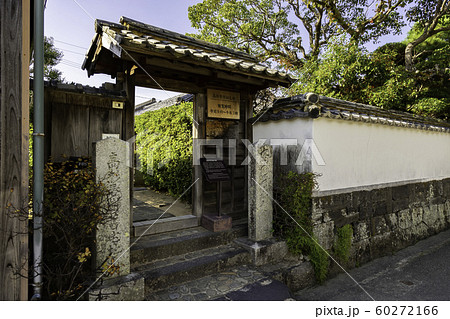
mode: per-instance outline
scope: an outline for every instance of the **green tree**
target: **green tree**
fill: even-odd
[[[427,46],[426,44],[427,49],[421,50],[418,46],[432,37],[442,32],[446,32],[447,36],[450,29],[450,0],[416,0],[414,4],[407,12],[408,21],[415,23],[413,30],[408,38],[407,44],[405,50],[405,56],[406,70],[410,72],[416,70],[414,63],[421,55],[429,53],[430,48],[430,40]],[[447,42],[447,52],[448,50],[448,40]]]
[[[379,36],[390,33],[399,34],[404,23],[402,17],[399,13],[399,8],[404,6],[412,0],[379,1],[374,7],[374,1],[364,0],[265,0],[258,1],[247,0],[205,0],[189,8],[189,17],[193,27],[201,31],[196,36],[202,39],[244,51],[253,54],[262,61],[275,61],[279,66],[301,68],[307,60],[316,59],[332,37],[341,34],[346,34],[355,42],[362,43],[372,40],[376,40]]]
[[[439,70],[450,64],[449,54],[440,53],[436,57],[438,45],[446,46],[445,33],[435,35],[442,38],[430,38],[422,44],[424,52],[430,51],[429,56],[423,55],[417,65],[422,71],[412,73],[407,71],[405,67],[405,51],[407,40],[401,43],[389,43],[382,46],[371,53],[361,46],[351,42],[348,38],[337,38],[332,40],[323,54],[316,59],[307,61],[299,74],[299,80],[290,90],[288,94],[298,94],[308,92],[312,92],[337,98],[376,106],[386,109],[392,109],[412,112],[420,115],[446,119],[450,118],[450,86],[448,72],[440,73],[427,69],[431,63],[437,63]]]
[[[54,45],[54,39],[51,37],[44,37],[44,79],[49,80],[63,81],[62,72],[56,69],[55,67],[61,60],[63,56],[63,52],[57,49]],[[33,57],[30,64],[30,76],[33,77],[34,75],[34,57]]]

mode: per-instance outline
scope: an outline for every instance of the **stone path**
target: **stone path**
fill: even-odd
[[[374,260],[360,267],[348,271],[352,278],[345,274],[341,274],[327,281],[324,285],[302,290],[295,293],[296,299],[306,301],[332,301],[351,300],[362,301],[374,299],[378,301],[386,301],[439,300],[446,301],[450,300],[450,248],[450,229],[423,240],[392,255]],[[354,283],[353,279],[357,281],[360,286]]]
[[[219,300],[293,300],[286,286],[272,279],[260,272],[252,266],[244,265],[232,269],[228,271],[215,274],[168,288],[146,296],[146,300],[153,301],[196,301]],[[275,294],[275,288],[278,288]]]
[[[192,209],[190,205],[179,200],[167,194],[156,191],[146,187],[140,187],[138,188],[134,188],[133,197],[133,205],[134,221],[149,220],[158,218],[165,211],[170,207],[170,209],[164,214],[163,218],[178,216],[190,215],[192,213]]]

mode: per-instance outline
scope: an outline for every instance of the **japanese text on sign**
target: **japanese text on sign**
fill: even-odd
[[[223,91],[219,90],[209,89],[207,91],[208,117],[220,118],[231,119],[239,119],[240,117],[239,109],[240,99],[240,94],[236,92]]]

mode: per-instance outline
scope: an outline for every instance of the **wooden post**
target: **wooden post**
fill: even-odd
[[[195,95],[194,103],[193,122],[193,147],[195,144],[195,139],[206,139],[205,120],[207,97],[205,93],[199,93]],[[201,218],[203,214],[203,177],[202,172],[201,165],[194,165],[193,171],[193,181],[197,180],[193,187],[193,215],[197,216],[199,223]]]
[[[6,0],[0,2],[0,39],[1,43],[0,62],[0,184],[0,300],[28,300],[27,279],[23,277],[19,277],[17,273],[27,276],[28,245],[27,226],[27,220],[17,218],[13,215],[16,208],[27,212],[26,206],[28,202],[28,161],[29,117],[29,79],[28,68],[30,56],[30,4],[29,0]]]
[[[130,219],[130,232],[132,231],[133,223],[133,208],[132,204],[134,183],[134,145],[135,129],[134,125],[135,125],[134,113],[135,107],[135,76],[131,74],[132,65],[126,62],[124,64],[124,80],[123,87],[126,93],[127,98],[124,109],[123,116],[122,135],[123,140],[128,141],[131,143],[129,150],[130,152],[129,156],[130,172],[130,212],[131,210]]]

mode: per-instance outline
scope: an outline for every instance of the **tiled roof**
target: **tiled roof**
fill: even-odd
[[[393,126],[404,127],[450,133],[450,123],[440,120],[427,118],[404,112],[389,110],[384,110],[373,106],[341,100],[318,95],[313,93],[309,93],[276,100],[269,110],[263,114],[250,119],[251,123],[283,120],[294,118],[301,118],[310,117],[314,118],[321,117],[370,123],[375,123]]]
[[[200,62],[204,62],[212,68],[222,69],[256,77],[269,79],[275,81],[279,81],[286,86],[295,81],[295,78],[285,72],[269,68],[269,67],[259,63],[255,58],[248,54],[225,47],[210,43],[170,31],[139,22],[128,18],[122,17],[120,21],[123,24],[118,24],[100,20],[96,20],[96,29],[98,34],[105,33],[118,42],[123,47],[131,50],[136,49],[142,52],[152,52],[158,54],[165,54],[170,53],[173,58],[187,60],[191,59]],[[95,62],[96,47],[94,41],[83,64],[83,69],[87,69],[89,76],[94,73],[90,65]]]
[[[154,111],[184,102],[192,102],[194,97],[193,94],[180,94],[161,101],[151,100],[140,104],[135,107],[135,115],[139,115],[150,111]]]

